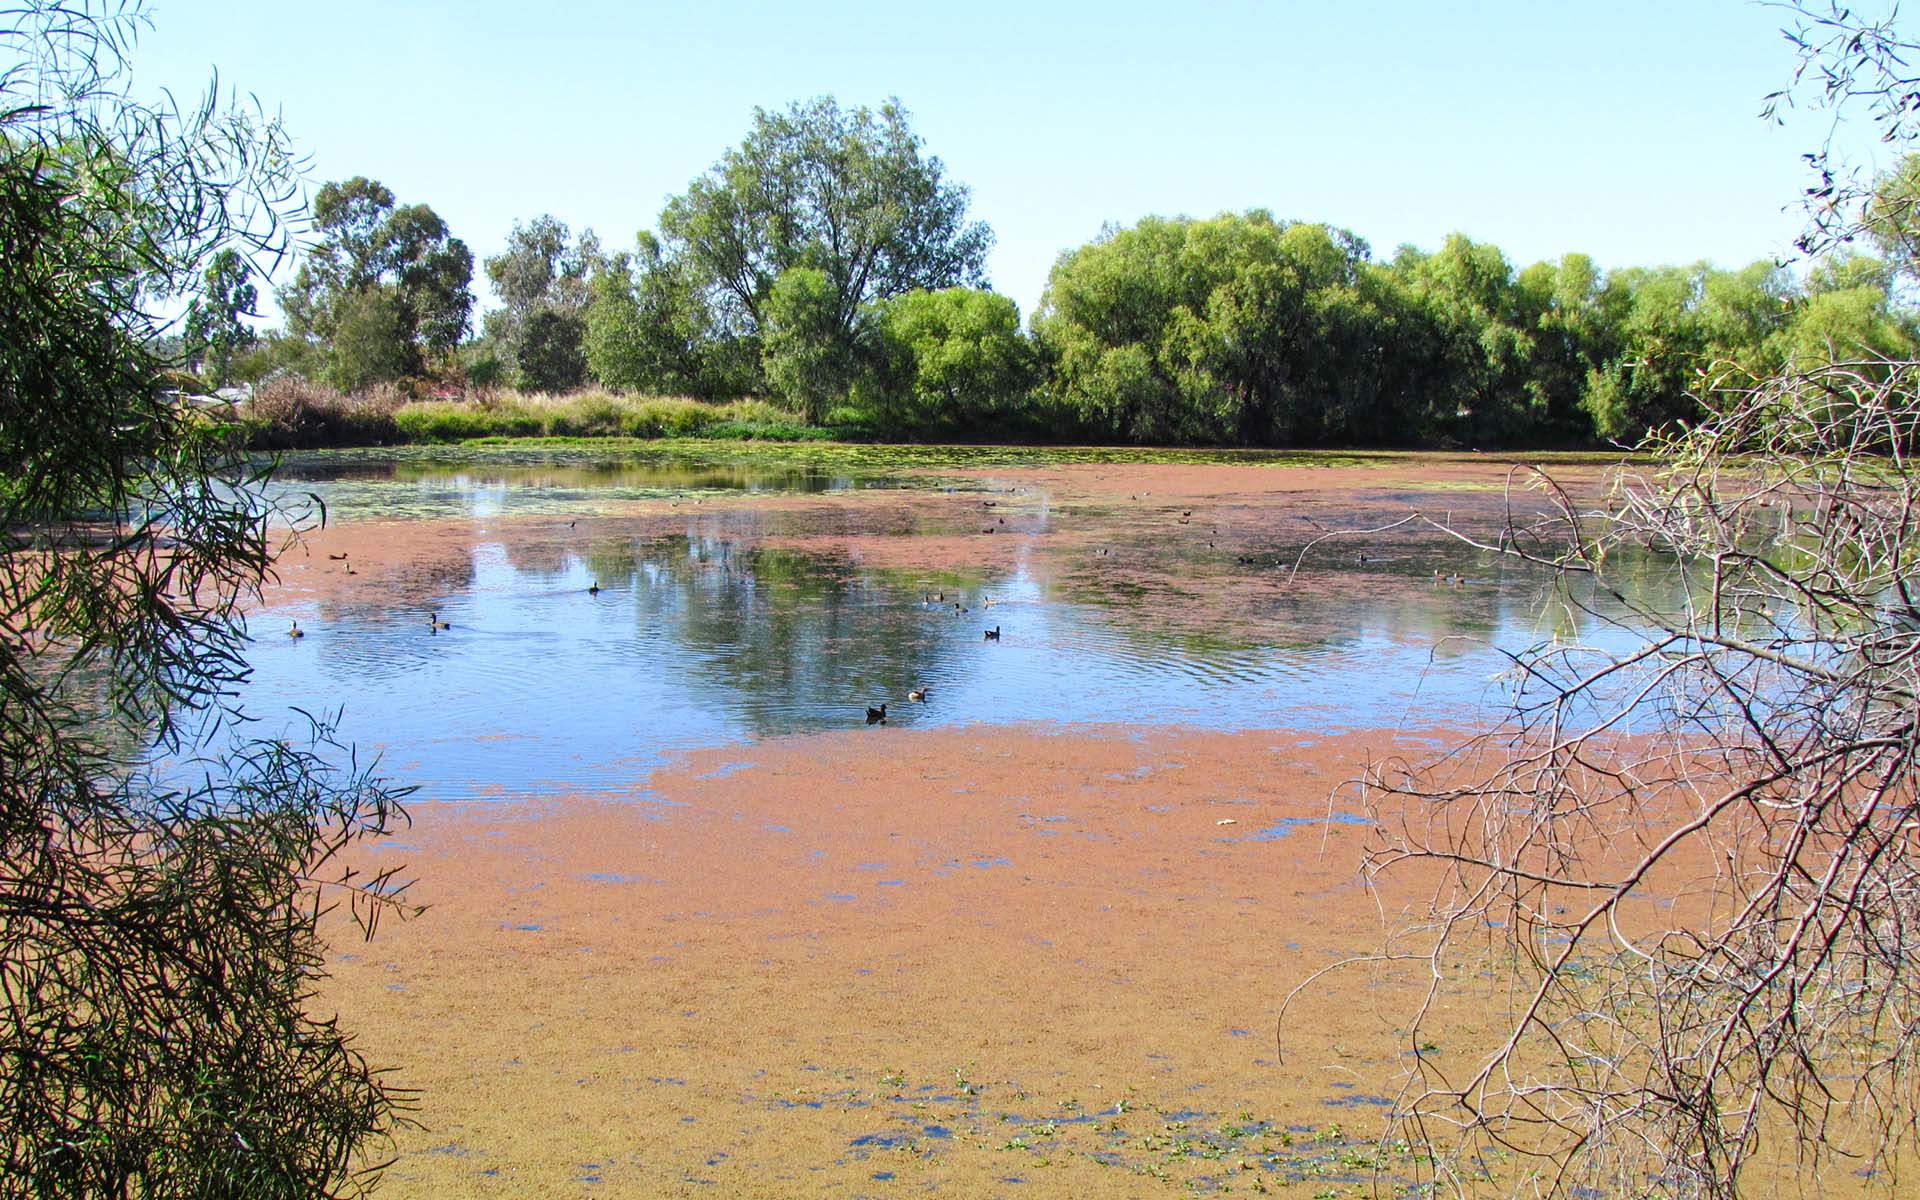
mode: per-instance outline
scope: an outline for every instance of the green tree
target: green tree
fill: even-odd
[[[828,276],[823,271],[803,267],[790,270],[775,284],[765,304],[767,331],[762,343],[766,378],[776,394],[798,407],[811,423],[820,423],[834,402],[847,396],[861,370],[863,345],[841,331],[837,294]]]
[[[1696,421],[1703,415],[1697,397],[1707,390],[1710,374],[1730,365],[1757,377],[1778,366],[1776,335],[1794,314],[1792,282],[1771,262],[1758,262],[1738,271],[1722,271],[1702,262],[1689,266],[1623,270],[1613,273],[1612,282],[1625,295],[1617,325],[1617,352],[1591,373],[1585,402],[1601,437],[1633,441],[1655,430],[1669,430]]]
[[[1025,400],[1037,381],[1037,364],[1031,345],[1021,332],[1017,306],[1007,297],[976,289],[952,288],[934,292],[913,291],[879,305],[876,322],[893,367],[888,417],[895,422],[917,426],[938,425],[974,429],[998,415],[1007,414]]]
[[[332,337],[325,372],[330,382],[342,390],[353,391],[404,377],[414,371],[417,361],[409,352],[407,317],[401,301],[392,289],[376,287],[344,294],[339,299],[332,317]]]
[[[585,313],[590,300],[589,271],[600,258],[597,237],[588,229],[574,242],[565,223],[550,215],[542,215],[525,225],[515,222],[504,252],[484,261],[486,273],[504,307],[485,314],[485,339],[495,344],[504,363],[521,372],[521,387],[551,391],[554,379],[570,379],[563,387],[577,387],[584,377],[584,369],[572,371],[568,353],[554,354],[554,335],[584,334]],[[542,311],[558,314],[563,320],[542,322],[542,344],[535,352],[542,359],[535,376],[528,376],[521,360],[530,319]]]
[[[1433,372],[1435,353],[1431,324],[1390,274],[1374,268],[1367,245],[1349,232],[1322,225],[1284,222],[1260,210],[1206,220],[1149,218],[1128,229],[1108,229],[1095,242],[1062,255],[1050,275],[1034,330],[1051,368],[1054,397],[1096,434],[1149,442],[1207,441],[1262,445],[1361,440],[1410,440],[1428,431],[1430,398],[1446,389]]]
[[[1895,314],[1884,286],[1870,281],[1850,287],[1824,286],[1796,307],[1790,323],[1780,330],[1768,348],[1781,365],[1791,364],[1795,369],[1810,370],[1839,363],[1859,363],[1863,371],[1874,372],[1880,364],[1914,359],[1916,348],[1912,318]]]
[[[582,345],[586,324],[580,315],[551,308],[542,308],[530,314],[520,326],[518,350],[516,356],[520,385],[526,389],[555,393],[578,389],[585,380],[588,364]]]
[[[623,390],[662,395],[689,395],[705,399],[735,398],[748,392],[759,382],[759,340],[718,329],[699,282],[684,259],[668,258],[654,235],[642,231],[634,254],[618,254],[601,260],[591,278],[584,344],[590,370],[603,384]]]
[[[398,1100],[335,1024],[316,1016],[313,989],[326,960],[315,926],[341,887],[366,921],[395,904],[382,878],[362,879],[338,865],[339,852],[396,821],[398,793],[308,746],[277,740],[231,743],[212,716],[240,728],[229,697],[244,675],[245,603],[256,596],[281,535],[259,475],[226,429],[167,399],[153,298],[188,295],[213,308],[206,272],[228,245],[272,255],[285,247],[278,219],[295,205],[294,158],[276,121],[208,99],[187,109],[131,101],[120,54],[144,18],[140,10],[28,5],[0,17],[0,44],[32,49],[0,77],[0,459],[0,1029],[0,1191],[10,1197],[317,1197],[362,1191],[361,1154],[397,1120]]]
[[[204,374],[216,388],[232,383],[234,356],[253,346],[258,338],[252,329],[239,318],[254,315],[259,293],[250,281],[252,270],[236,249],[227,246],[215,254],[204,272],[200,296],[190,303],[184,332],[188,345],[204,355]]]
[[[1908,154],[1894,168],[1877,177],[1865,202],[1863,213],[1864,232],[1893,269],[1910,277],[1920,276],[1920,155]]]
[[[660,226],[673,252],[698,279],[720,330],[749,337],[767,334],[775,283],[795,268],[818,272],[831,305],[823,332],[840,343],[833,354],[850,358],[863,311],[870,303],[916,290],[981,284],[992,235],[984,223],[967,221],[968,189],[946,180],[940,159],[925,155],[898,102],[843,111],[830,96],[775,112],[757,109],[749,135],[663,210]]]
[[[1511,265],[1500,248],[1455,233],[1432,255],[1418,255],[1406,264],[1408,284],[1440,327],[1448,343],[1454,434],[1474,443],[1526,441],[1534,433],[1536,393],[1530,389],[1536,361],[1537,316],[1524,308],[1525,293],[1519,288]]]
[[[313,200],[313,221],[322,237],[308,252],[291,284],[279,292],[289,334],[315,340],[330,351],[329,373],[338,386],[353,387],[369,382],[364,368],[377,363],[383,380],[423,374],[458,345],[467,330],[472,304],[472,253],[426,205],[397,206],[393,194],[377,181],[357,177],[323,185]],[[397,313],[393,345],[374,353],[361,342],[352,361],[340,362],[332,353],[343,321],[358,320],[362,334],[388,324],[367,319],[376,310]],[[385,295],[383,302],[367,299],[376,291]]]

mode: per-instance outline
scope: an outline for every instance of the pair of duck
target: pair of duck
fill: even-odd
[[[432,612],[427,626],[432,633],[451,629],[451,623],[438,619],[437,612]],[[300,628],[296,619],[291,619],[287,635],[291,639],[299,639],[305,637],[305,631]]]
[[[868,706],[866,710],[867,725],[887,723],[887,714],[888,702],[883,702],[879,707]],[[909,701],[924,703],[931,691],[931,686],[924,685],[920,688],[909,690]]]

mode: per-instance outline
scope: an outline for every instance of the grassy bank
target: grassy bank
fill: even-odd
[[[561,396],[494,391],[457,399],[410,400],[398,387],[382,387],[351,395],[296,378],[267,382],[238,410],[250,446],[262,450],[448,443],[491,438],[655,438],[690,437],[720,440],[810,441],[861,437],[864,429],[808,426],[800,416],[759,399],[713,404],[683,397],[628,396],[595,389]]]

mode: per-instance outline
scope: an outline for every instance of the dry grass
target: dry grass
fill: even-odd
[[[258,385],[243,411],[251,444],[272,450],[323,446],[385,444],[402,439],[395,416],[408,401],[405,392],[396,385],[386,384],[348,395],[324,384],[285,375]]]

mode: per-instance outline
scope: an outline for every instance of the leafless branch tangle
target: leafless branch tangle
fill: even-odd
[[[1358,787],[1376,824],[1365,868],[1435,880],[1423,911],[1370,963],[1423,960],[1429,985],[1409,1028],[1413,1065],[1397,1134],[1433,1148],[1436,1179],[1459,1192],[1731,1197],[1759,1172],[1808,1184],[1857,1175],[1892,1188],[1916,1134],[1916,1028],[1920,1028],[1920,819],[1914,782],[1920,651],[1914,530],[1920,487],[1909,458],[1920,437],[1915,364],[1863,361],[1720,390],[1710,420],[1655,447],[1654,465],[1623,464],[1602,502],[1582,505],[1539,472],[1516,469],[1504,528],[1481,549],[1549,567],[1561,581],[1557,601],[1584,612],[1594,646],[1547,640],[1513,654],[1511,719],[1432,762],[1372,764]],[[1504,1036],[1470,1057],[1423,1054],[1442,997],[1487,994],[1489,971],[1510,989]],[[1545,498],[1548,517],[1521,517],[1520,488]],[[1440,517],[1416,516],[1464,539]]]

